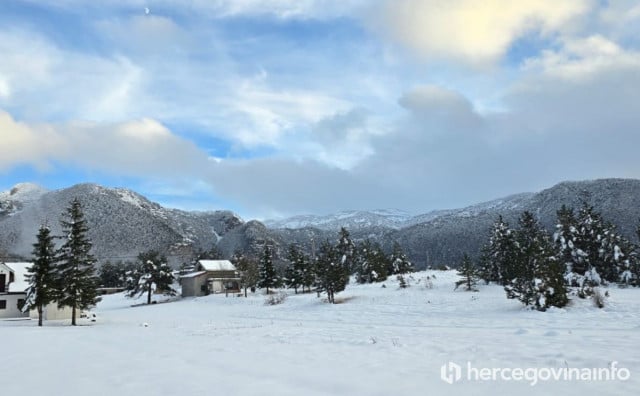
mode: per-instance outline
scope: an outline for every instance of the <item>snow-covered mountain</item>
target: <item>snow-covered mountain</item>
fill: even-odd
[[[364,211],[343,211],[335,214],[325,215],[300,215],[280,220],[268,220],[263,223],[268,227],[275,229],[298,229],[308,227],[312,227],[324,230],[333,230],[345,227],[350,230],[374,227],[383,227],[399,229],[407,225],[407,223],[412,217],[409,213],[395,209],[382,209],[384,210]]]
[[[168,255],[175,262],[189,260],[197,250],[210,248],[231,229],[245,223],[240,217],[230,211],[202,212],[190,212],[165,208],[130,190],[106,188],[95,184],[82,184],[55,191],[47,191],[35,185],[23,183],[0,195],[0,256],[29,256],[39,225],[47,222],[52,228],[54,235],[60,232],[59,219],[71,200],[77,197],[82,202],[94,247],[93,252],[99,260],[131,260],[141,252],[153,249]]]
[[[397,209],[387,209],[368,211],[342,211],[334,214],[322,215],[299,215],[277,220],[266,220],[263,224],[272,229],[292,229],[315,228],[326,231],[338,230],[342,227],[354,231],[379,227],[399,230],[414,225],[434,221],[442,217],[474,217],[486,212],[501,212],[526,207],[534,196],[534,193],[521,193],[459,209],[437,210],[415,216]]]
[[[556,212],[562,204],[579,207],[581,199],[587,199],[609,221],[617,225],[622,233],[635,241],[635,231],[640,213],[640,181],[631,179],[602,179],[592,181],[564,182],[537,193],[522,193],[459,209],[433,211],[413,217],[381,217],[375,212],[350,212],[324,216],[300,216],[275,222],[268,222],[274,235],[278,235],[280,239],[294,241],[302,246],[311,246],[310,240],[334,239],[341,225],[348,228],[355,239],[371,239],[380,243],[388,250],[394,241],[398,241],[418,267],[445,265],[456,265],[465,252],[477,257],[488,235],[491,225],[499,215],[515,226],[521,213],[526,210],[535,213],[551,233],[555,223]]]
[[[285,256],[288,244],[295,243],[310,252],[325,240],[336,240],[340,227],[346,227],[355,240],[369,239],[379,242],[388,250],[396,240],[419,268],[444,264],[455,265],[465,252],[476,256],[486,239],[491,225],[500,214],[514,226],[522,211],[528,210],[536,214],[543,225],[552,231],[555,221],[555,214],[562,204],[578,207],[581,199],[587,199],[609,221],[617,225],[622,233],[635,241],[635,228],[640,217],[640,180],[622,179],[604,179],[594,181],[564,182],[538,193],[519,194],[459,209],[435,211],[415,216],[397,210],[357,211],[342,212],[327,216],[298,216],[288,219],[263,223],[254,220],[246,222],[230,211],[192,212],[165,208],[130,190],[107,188],[92,184],[81,184],[63,190],[48,191],[32,184],[24,183],[0,194],[0,259],[9,256],[29,257],[38,227],[44,221],[52,226],[54,233],[60,233],[59,218],[72,199],[78,197],[84,205],[96,256],[101,260],[123,260],[135,258],[140,252],[153,249],[165,254],[176,264],[191,260],[197,251],[210,249],[215,244],[227,258],[237,251],[259,256],[261,247],[267,242],[275,248],[276,258]]]

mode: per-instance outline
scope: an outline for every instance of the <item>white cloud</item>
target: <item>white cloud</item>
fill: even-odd
[[[566,39],[559,50],[546,50],[538,57],[528,59],[523,65],[524,71],[545,76],[552,76],[568,80],[581,80],[591,78],[600,74],[605,71],[613,72],[621,68],[640,68],[640,52],[624,49],[614,42],[600,35],[595,35],[580,39]]]
[[[555,0],[525,0],[513,1],[491,0],[386,0],[381,7],[372,13],[371,22],[376,29],[410,48],[426,59],[450,58],[472,63],[480,63],[493,62],[502,56],[516,39],[531,32],[549,36],[565,29],[572,20],[589,10],[590,0],[569,0],[560,2]]]
[[[181,178],[189,174],[191,178],[204,170],[210,163],[206,154],[192,143],[175,135],[155,120],[147,119],[110,124],[101,124],[86,122],[69,122],[62,124],[28,124],[14,120],[8,113],[0,111],[0,125],[2,143],[0,147],[0,169],[7,170],[19,165],[31,165],[44,170],[54,162],[75,165],[88,171],[100,171],[104,173],[143,177],[159,177],[169,179]]]

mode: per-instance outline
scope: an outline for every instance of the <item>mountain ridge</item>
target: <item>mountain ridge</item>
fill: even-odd
[[[198,252],[216,247],[228,258],[237,250],[257,256],[265,242],[274,246],[277,257],[284,257],[288,244],[295,243],[310,252],[314,251],[324,239],[335,240],[340,227],[345,225],[355,240],[372,239],[388,250],[396,240],[419,268],[442,265],[455,265],[464,252],[477,257],[481,246],[485,242],[492,223],[500,215],[514,226],[523,210],[532,211],[549,231],[553,230],[556,212],[562,204],[577,207],[582,199],[587,199],[608,220],[619,226],[621,233],[634,239],[636,222],[640,215],[640,179],[599,179],[583,181],[565,181],[536,193],[520,193],[458,209],[438,210],[414,216],[400,210],[346,211],[327,216],[305,215],[274,221],[246,221],[231,211],[192,212],[164,207],[131,190],[123,188],[109,188],[90,183],[77,184],[68,188],[50,191],[31,183],[22,183],[0,194],[0,257],[29,257],[38,225],[47,221],[54,233],[60,233],[59,218],[71,199],[78,197],[84,205],[96,256],[100,261],[133,259],[141,252],[152,249],[167,255],[174,265],[192,260]]]

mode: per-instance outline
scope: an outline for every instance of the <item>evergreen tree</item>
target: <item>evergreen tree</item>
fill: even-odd
[[[140,296],[147,293],[147,304],[151,304],[151,296],[153,292],[161,291],[162,294],[172,296],[176,295],[176,291],[172,286],[175,280],[172,270],[164,256],[160,256],[158,252],[154,251],[148,251],[139,255],[137,264],[133,270],[128,272],[126,289],[128,297],[133,297]]]
[[[626,243],[617,233],[614,227],[603,220],[601,215],[584,199],[576,217],[574,226],[565,231],[556,239],[562,242],[561,236],[565,240],[560,246],[560,252],[562,260],[566,261],[565,279],[570,285],[579,287],[579,295],[583,297],[591,294],[593,288],[605,282],[614,282],[619,280],[621,268],[625,265],[624,258],[629,251],[623,253],[622,248]],[[559,218],[560,226],[564,221]]]
[[[312,287],[316,281],[316,276],[312,259],[305,255],[305,265],[301,269],[301,285],[304,293],[305,287],[309,293]]]
[[[349,273],[347,269],[343,264],[343,257],[336,248],[327,241],[321,245],[319,254],[317,258],[315,269],[316,268],[317,290],[326,292],[329,303],[335,303],[335,295],[345,289],[349,279]]]
[[[381,282],[387,279],[388,276],[387,271],[389,266],[387,257],[386,256],[378,243],[373,243],[368,239],[359,244],[356,262],[356,281],[359,283],[366,283]]]
[[[240,274],[240,281],[243,288],[245,297],[247,297],[247,291],[250,287],[253,290],[257,285],[260,273],[257,260],[252,257],[246,256],[238,252],[236,252],[231,260],[234,265]]]
[[[341,226],[338,242],[336,248],[337,254],[339,255],[341,264],[350,274],[353,272],[354,265],[355,251],[355,246],[353,242],[347,229]]]
[[[533,215],[529,212],[524,212],[519,221],[520,228],[515,232],[517,250],[514,259],[514,276],[505,286],[507,297],[517,299],[527,306],[531,305],[539,310],[546,310],[550,305],[561,307],[567,304],[566,290],[562,280],[563,266],[557,259],[553,246],[546,232],[542,229]]]
[[[61,222],[64,242],[59,252],[60,263],[57,267],[57,276],[60,287],[57,300],[59,306],[72,308],[72,325],[76,325],[77,310],[87,309],[97,304],[100,300],[97,294],[98,279],[95,274],[94,259],[90,252],[92,245],[88,237],[88,227],[82,209],[82,205],[78,199],[74,199],[63,215]]]
[[[136,264],[132,262],[126,262],[120,261],[113,263],[107,261],[100,267],[98,271],[99,283],[101,287],[126,287],[127,279],[127,273],[135,269]]]
[[[49,227],[42,225],[39,229],[37,236],[37,241],[33,246],[33,265],[29,267],[26,276],[26,280],[29,285],[26,291],[26,296],[25,303],[21,308],[24,313],[32,309],[36,309],[38,313],[38,326],[42,326],[43,320],[43,308],[47,305],[55,301],[57,294],[56,275],[55,268],[57,257],[54,243]]]
[[[478,278],[478,270],[470,257],[465,253],[463,257],[462,262],[460,266],[457,274],[462,278],[455,283],[455,289],[463,285],[464,285],[466,291],[477,291],[476,287]]]
[[[492,282],[496,282],[505,285],[514,278],[516,274],[516,270],[514,266],[515,260],[514,260],[517,250],[517,244],[514,233],[500,215],[493,225],[488,243],[483,248],[483,255],[481,261],[482,265],[480,271],[480,275],[487,283]]]
[[[289,263],[286,270],[286,284],[288,288],[293,288],[296,294],[299,287],[305,287],[305,273],[309,267],[308,263],[309,261],[305,254],[298,249],[295,245],[290,244],[287,259]]]
[[[389,275],[396,274],[404,274],[414,272],[414,267],[412,263],[408,260],[399,243],[398,242],[394,242],[392,254],[388,260],[390,264],[387,272]]]
[[[277,287],[279,280],[276,273],[273,263],[273,259],[272,250],[269,245],[265,245],[264,248],[262,257],[260,261],[259,272],[259,278],[258,287],[262,288],[266,288],[267,294],[271,293],[269,289]]]

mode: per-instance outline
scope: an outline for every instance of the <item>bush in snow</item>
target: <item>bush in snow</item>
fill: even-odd
[[[594,305],[598,308],[604,308],[605,304],[605,295],[603,295],[597,287],[593,291],[592,298]]]
[[[403,275],[397,275],[397,277],[396,277],[399,283],[399,288],[403,289],[409,287],[409,283],[408,283]]]
[[[277,305],[281,304],[286,300],[287,296],[288,295],[284,292],[279,292],[277,293],[268,295],[265,299],[265,305]]]

